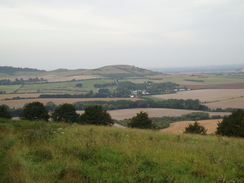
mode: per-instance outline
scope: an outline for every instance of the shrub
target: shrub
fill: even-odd
[[[35,102],[33,102],[26,105],[23,110],[19,115],[20,119],[34,121],[39,120],[48,121],[48,120],[50,117],[47,110],[46,109],[43,104],[37,101]]]
[[[199,134],[206,135],[207,129],[205,129],[205,127],[201,125],[197,122],[193,123],[195,124],[189,124],[189,126],[185,128],[184,134],[185,133]]]
[[[218,123],[218,125],[216,133],[217,134],[225,136],[231,136],[240,137],[244,137],[244,111],[240,109],[235,111],[229,116],[223,118],[222,122]]]

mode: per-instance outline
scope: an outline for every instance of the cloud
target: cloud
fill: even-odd
[[[0,56],[7,61],[11,61],[13,64],[15,59],[29,60],[33,59],[35,56],[46,61],[56,58],[61,63],[72,58],[74,63],[78,62],[81,58],[88,61],[87,65],[94,62],[98,64],[98,59],[102,64],[122,62],[138,64],[144,62],[147,64],[168,63],[176,64],[183,60],[187,64],[195,64],[197,60],[204,61],[198,58],[203,58],[211,63],[217,57],[226,61],[231,58],[231,54],[238,55],[237,61],[242,60],[244,53],[239,53],[239,49],[244,48],[243,41],[244,37],[243,33],[244,29],[244,1],[240,0],[218,0],[214,1],[206,0],[188,0],[182,1],[156,0],[152,1],[146,0],[127,0],[121,1],[101,0],[81,1],[75,0],[68,1],[64,0],[55,0],[51,1],[43,0],[24,0],[20,1],[12,0],[4,2],[0,2]],[[17,55],[14,59],[11,54]],[[232,49],[238,47],[238,49]]]

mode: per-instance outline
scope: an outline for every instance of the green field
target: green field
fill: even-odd
[[[0,91],[5,91],[7,93],[12,93],[17,90],[17,89],[21,87],[21,85],[0,85]]]
[[[37,84],[29,84],[25,85],[20,89],[19,89],[17,93],[38,93],[36,92],[43,93],[72,93],[70,94],[77,93],[86,93],[92,90],[95,92],[97,92],[99,88],[94,88],[94,84],[103,84],[109,82],[115,82],[112,80],[105,80],[99,79],[97,80],[89,80],[70,82],[59,82],[55,83]],[[78,83],[82,83],[82,88],[75,87],[76,83],[77,85]],[[112,92],[115,89],[111,87],[110,88]]]
[[[32,183],[55,182],[70,182],[74,183],[87,182],[121,183],[128,182],[183,183],[205,183],[228,182],[239,182],[243,181],[244,175],[244,152],[243,139],[222,137],[214,135],[193,135],[165,133],[157,131],[128,129],[123,129],[112,127],[86,126],[75,124],[71,125],[59,123],[52,123],[21,121],[0,120],[0,182],[19,182]]]

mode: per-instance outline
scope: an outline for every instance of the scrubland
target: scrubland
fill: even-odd
[[[165,133],[159,131],[128,129],[123,129],[112,127],[90,126],[84,126],[76,124],[51,123],[7,120],[0,120],[0,182],[10,183],[11,182],[19,183],[68,182],[72,183],[79,182],[115,182],[119,183],[130,182],[157,182],[191,183],[232,182],[230,181],[242,182],[244,178],[244,143],[243,139],[223,137],[214,135],[196,135]]]

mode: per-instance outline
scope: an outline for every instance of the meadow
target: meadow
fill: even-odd
[[[135,182],[166,183],[207,183],[242,182],[244,177],[244,152],[243,139],[223,137],[214,135],[202,135],[176,134],[158,131],[129,129],[124,129],[112,127],[71,125],[60,123],[50,123],[22,121],[0,120],[0,153],[0,182],[11,183],[11,182],[22,183],[40,183],[47,182],[74,183],[87,182],[114,183]]]

